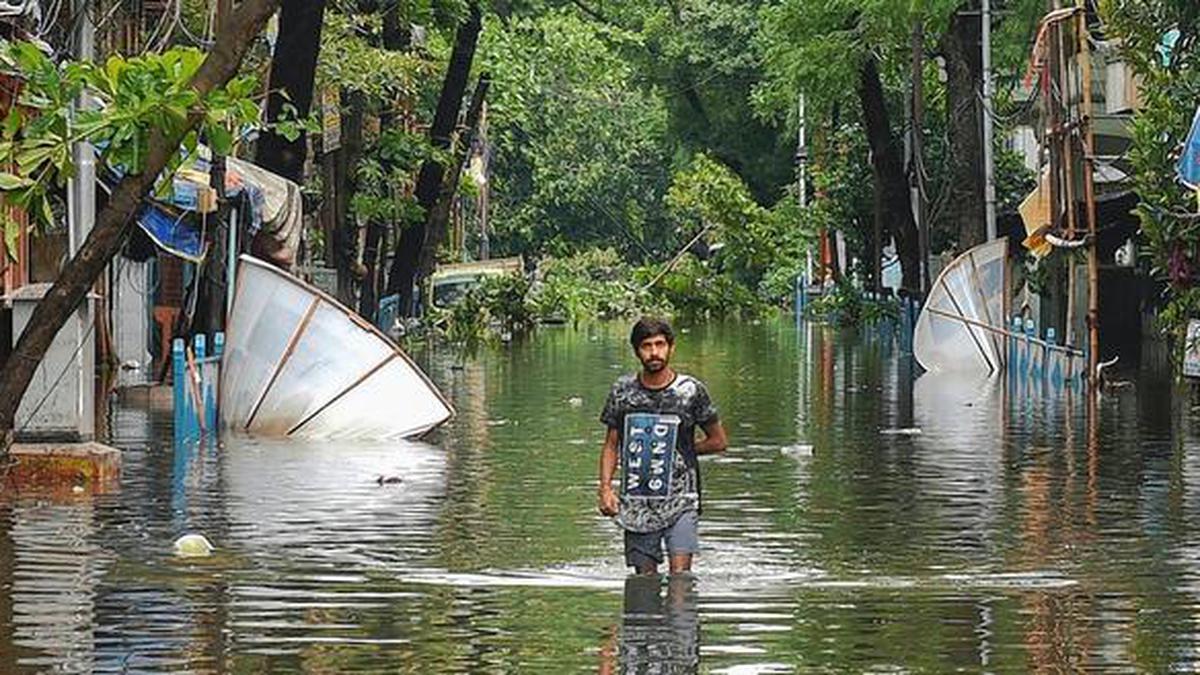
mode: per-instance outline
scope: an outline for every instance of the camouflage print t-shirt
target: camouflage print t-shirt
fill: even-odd
[[[660,389],[651,389],[644,386],[636,375],[623,376],[613,385],[600,418],[603,423],[619,433],[618,464],[621,474],[620,507],[617,521],[626,531],[649,532],[669,527],[682,513],[699,508],[699,479],[694,446],[695,428],[705,426],[717,419],[717,411],[704,384],[696,378],[677,373],[672,383]]]

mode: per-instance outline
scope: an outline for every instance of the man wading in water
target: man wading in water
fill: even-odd
[[[726,449],[726,434],[704,384],[694,377],[674,372],[669,363],[674,351],[675,335],[666,320],[642,317],[633,327],[630,342],[643,367],[640,374],[622,376],[612,387],[600,419],[609,428],[600,458],[598,506],[602,514],[613,517],[624,528],[625,560],[639,574],[657,574],[665,543],[671,573],[690,571],[692,558],[698,549],[698,519],[700,496],[700,479],[697,455],[719,453]],[[620,497],[611,483],[619,461],[621,468]],[[695,441],[695,427],[704,429],[705,439]]]

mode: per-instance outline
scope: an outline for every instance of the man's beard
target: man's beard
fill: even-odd
[[[650,373],[656,373],[662,370],[667,366],[667,362],[664,360],[650,359],[652,360],[642,361],[644,369],[645,370]]]

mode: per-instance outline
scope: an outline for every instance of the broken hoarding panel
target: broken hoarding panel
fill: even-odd
[[[941,272],[930,291],[916,325],[913,340],[913,352],[919,363],[928,371],[972,373],[987,377],[998,375],[1003,369],[1006,355],[1005,320],[1006,295],[1008,286],[1007,255],[1007,238],[1000,238],[977,246],[958,257]]]
[[[230,316],[221,389],[221,417],[228,428],[257,435],[314,438],[376,440],[420,435],[452,417],[453,407],[405,353],[374,327],[324,293],[265,262],[244,255],[240,258],[234,304]]]

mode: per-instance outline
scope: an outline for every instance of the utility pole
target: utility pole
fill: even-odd
[[[995,201],[995,176],[993,150],[993,91],[991,53],[991,0],[982,0],[981,23],[982,74],[982,112],[984,179],[986,237],[989,242],[997,237]]]
[[[93,335],[98,334],[103,343],[102,355],[111,359],[111,346],[107,340],[107,324],[96,312],[97,303],[86,296],[54,340],[63,348],[76,349],[69,366],[74,382],[64,378],[61,387],[57,384],[52,386],[59,396],[72,398],[75,427],[80,440],[88,440],[95,434],[95,405],[94,396],[95,354]],[[69,181],[67,194],[68,208],[68,257],[74,260],[95,224],[95,187],[96,175],[94,150],[89,142],[75,142],[71,150],[77,173]],[[75,58],[79,61],[91,61],[95,59],[94,25],[88,0],[74,0],[71,15],[77,18],[74,34]],[[91,104],[85,90],[78,97],[74,106],[78,112]],[[102,273],[90,290],[94,292],[107,276]]]
[[[798,127],[796,159],[797,163],[797,188],[798,204],[802,211],[807,207],[807,172],[808,152],[806,140],[806,102],[805,95],[801,93],[798,100]],[[813,274],[813,255],[811,246],[807,246],[805,253],[805,263],[804,284],[811,285]]]
[[[917,224],[920,262],[920,288],[922,296],[927,294],[932,284],[929,267],[930,247],[928,224],[925,209],[925,195],[923,157],[923,83],[924,61],[924,27],[922,18],[918,16],[914,21],[912,34],[911,95],[911,165],[914,194],[913,205],[913,214]]]
[[[479,136],[483,181],[481,186],[478,200],[480,236],[480,247],[479,254],[480,260],[488,260],[490,256],[489,223],[490,191],[490,154],[487,135],[487,102],[484,101],[480,111]]]
[[[77,142],[72,146],[73,160],[76,166],[76,175],[70,181],[68,196],[69,205],[68,254],[74,256],[92,228],[95,218],[95,161],[93,148],[87,142]],[[94,29],[87,0],[74,0],[72,14],[77,17],[75,36],[75,58],[80,61],[94,61]],[[87,94],[83,93],[75,103],[76,110],[88,106]]]
[[[1095,152],[1092,122],[1092,80],[1090,47],[1088,40],[1086,5],[1083,0],[1077,0],[1077,27],[1083,101],[1080,122],[1083,132],[1083,157],[1084,163],[1083,182],[1088,230],[1088,306],[1087,319],[1088,341],[1088,383],[1093,395],[1098,389],[1097,367],[1099,358],[1098,317],[1098,263],[1096,211],[1094,185],[1094,164]]]

